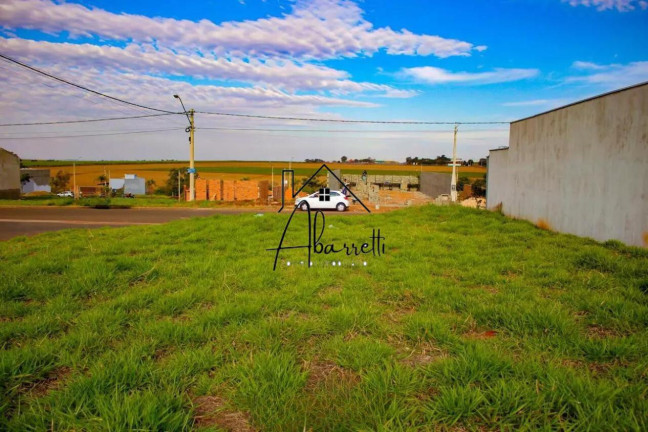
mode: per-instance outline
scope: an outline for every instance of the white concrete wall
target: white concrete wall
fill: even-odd
[[[489,164],[488,207],[493,209],[501,202],[503,212],[507,215],[526,219],[536,223],[543,219],[555,230],[593,238],[601,241],[615,239],[634,246],[648,246],[648,83],[519,121],[511,124],[509,150],[491,150]]]

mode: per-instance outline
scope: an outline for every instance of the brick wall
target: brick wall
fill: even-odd
[[[269,182],[267,181],[262,181],[258,183],[259,197],[259,201],[263,204],[267,204],[270,192],[269,189]]]
[[[195,182],[195,200],[200,201],[208,200],[207,199],[207,195],[208,197],[207,190],[208,184],[206,180],[204,179],[197,179]]]
[[[227,201],[234,201],[235,199],[235,187],[236,181],[230,180],[224,180],[220,183],[222,183],[222,194],[220,198],[220,200]]]
[[[248,201],[252,200],[256,201],[259,197],[259,182],[251,181],[235,181],[235,200],[240,201]]]
[[[196,200],[227,201],[227,202],[240,201],[255,201],[259,200],[266,204],[268,197],[268,182],[226,180],[206,179],[198,178],[195,185]],[[188,189],[186,195],[188,198]]]
[[[208,192],[207,199],[211,201],[220,200],[222,193],[222,188],[221,181],[216,179],[211,179],[207,180],[208,185]]]

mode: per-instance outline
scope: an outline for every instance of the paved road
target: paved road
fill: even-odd
[[[44,232],[72,228],[95,228],[105,226],[121,226],[145,224],[158,224],[175,220],[219,214],[237,214],[250,210],[222,209],[151,208],[117,209],[99,209],[71,207],[28,207],[0,207],[0,241],[23,235],[32,235]]]

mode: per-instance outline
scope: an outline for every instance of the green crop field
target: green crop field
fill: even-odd
[[[218,216],[173,222],[166,225],[59,231],[0,243],[0,339],[0,430],[150,431],[211,430],[315,431],[342,430],[557,430],[639,431],[648,429],[648,251],[549,232],[499,214],[463,208],[425,206],[376,215],[327,215],[323,243],[363,242],[377,227],[385,237],[386,251],[383,257],[338,258],[343,266],[330,266],[331,257],[314,256],[311,270],[300,264],[305,252],[297,250],[280,254],[277,271],[272,272],[273,254],[288,214]],[[291,227],[286,244],[304,243],[306,219],[302,213]]]

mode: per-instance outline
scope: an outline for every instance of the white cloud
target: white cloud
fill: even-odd
[[[471,43],[432,35],[418,35],[407,30],[395,31],[387,27],[377,28],[363,18],[362,10],[351,0],[298,0],[290,14],[251,21],[217,23],[204,19],[197,22],[167,18],[152,18],[140,15],[118,14],[95,8],[88,8],[78,4],[64,3],[58,4],[48,0],[9,0],[0,3],[0,25],[10,29],[22,28],[35,29],[57,34],[66,31],[73,35],[96,36],[110,40],[142,42],[154,42],[168,47],[206,51],[211,51],[218,55],[251,56],[288,56],[318,59],[370,55],[382,49],[391,54],[414,55],[445,57],[469,55],[473,49],[484,50],[484,46],[474,47]]]
[[[586,63],[590,66],[582,68],[584,62],[575,62],[572,66],[585,72],[585,74],[568,77],[566,82],[580,82],[589,84],[602,85],[608,88],[619,88],[648,81],[648,61],[638,61],[629,63],[624,65],[620,64],[601,65]]]
[[[187,82],[130,73],[122,73],[93,69],[82,69],[70,70],[64,67],[48,68],[55,75],[70,79],[107,94],[148,106],[175,111],[180,108],[172,94],[181,94],[187,107],[208,111],[241,112],[256,114],[271,112],[275,115],[308,116],[324,116],[317,109],[323,106],[341,106],[365,108],[374,108],[376,104],[319,95],[301,95],[289,93],[273,87],[229,87],[209,85],[193,85]],[[0,62],[0,85],[3,90],[0,96],[0,110],[3,114],[3,122],[24,121],[61,120],[76,118],[87,118],[142,114],[151,111],[140,110],[93,95]]]
[[[540,72],[536,69],[511,69],[497,68],[492,71],[472,73],[470,72],[453,72],[445,69],[428,66],[423,67],[419,67],[404,69],[400,73],[402,76],[412,78],[417,81],[428,84],[464,83],[480,85],[507,82],[530,78],[537,76]]]
[[[572,65],[572,67],[576,69],[589,70],[602,70],[606,68],[607,67],[603,66],[590,62],[580,61],[575,61]]]
[[[322,66],[295,62],[287,59],[247,60],[232,58],[216,58],[210,55],[202,56],[195,54],[177,54],[169,50],[162,50],[149,46],[128,45],[124,48],[104,45],[41,42],[16,38],[8,39],[0,38],[0,49],[7,55],[21,58],[29,62],[41,64],[65,64],[76,67],[87,67],[157,74],[180,75],[218,80],[229,80],[274,86],[291,91],[329,91],[339,94],[360,93],[365,92],[384,97],[414,97],[416,92],[395,89],[387,85],[350,81],[346,72]]]
[[[648,2],[641,0],[563,0],[563,2],[567,2],[572,6],[577,6],[596,7],[597,10],[602,11],[611,9],[615,9],[622,12],[625,12],[633,10],[638,6],[643,10],[648,9]]]

